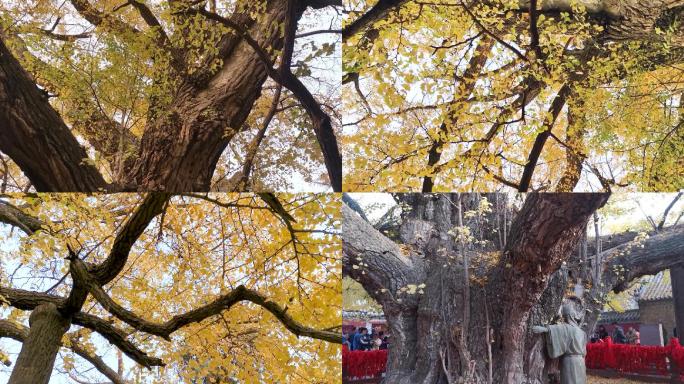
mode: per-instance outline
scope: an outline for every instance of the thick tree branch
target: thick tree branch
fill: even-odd
[[[187,9],[182,13],[193,14],[200,14],[211,20],[217,21],[238,32],[258,55],[268,74],[273,80],[289,89],[307,112],[312,121],[315,134],[322,152],[330,181],[335,192],[342,192],[342,161],[335,134],[330,117],[323,111],[319,103],[302,82],[290,71],[289,66],[276,70],[272,65],[273,61],[256,40],[251,37],[243,27],[231,20],[203,9]],[[283,60],[287,63],[291,58],[292,46],[296,30],[296,20],[293,16],[291,10],[286,29],[284,52],[290,52],[287,58],[283,55]]]
[[[343,42],[356,34],[362,31],[376,22],[386,17],[391,11],[400,7],[409,1],[406,0],[379,0],[372,8],[342,29]]]
[[[43,223],[38,219],[25,213],[20,209],[11,204],[4,201],[0,200],[0,222],[14,226],[20,229],[28,235],[31,235],[39,230],[43,228]]]
[[[164,362],[158,358],[150,356],[135,346],[132,342],[128,341],[128,334],[112,325],[107,321],[90,314],[79,312],[74,315],[72,323],[92,330],[98,333],[134,361],[142,366],[149,368],[156,366],[165,366]]]
[[[112,299],[108,295],[87,271],[85,264],[77,259],[71,261],[71,272],[75,279],[85,286],[88,290],[105,309],[137,330],[170,340],[170,335],[188,324],[200,322],[212,316],[217,315],[226,310],[230,310],[234,305],[242,301],[248,301],[261,306],[270,312],[290,331],[298,336],[304,336],[336,343],[341,343],[341,337],[339,333],[322,330],[317,330],[303,325],[292,318],[287,312],[287,307],[282,307],[256,291],[248,289],[241,285],[229,293],[219,297],[208,304],[180,315],[173,316],[170,320],[163,323],[156,323],[148,321],[121,306]]]
[[[598,40],[631,41],[647,41],[664,42],[664,37],[656,31],[656,27],[665,30],[671,27],[676,27],[671,40],[672,45],[683,46],[684,41],[681,37],[681,27],[677,21],[682,16],[684,9],[681,1],[673,0],[641,0],[625,1],[603,0],[556,0],[552,1],[541,1],[536,8],[540,13],[551,15],[557,15],[562,12],[569,13],[575,12],[577,6],[581,6],[594,22],[599,23],[604,27],[601,36],[597,36]],[[519,0],[519,12],[530,12],[531,4],[538,3],[529,0]]]
[[[296,222],[289,212],[287,212],[282,204],[275,194],[271,193],[257,193],[258,196],[268,205],[270,210],[280,218],[281,218],[286,225],[292,222]]]
[[[602,0],[597,1],[593,0],[582,0],[580,1],[566,0],[544,1],[540,2],[540,6],[537,6],[537,1],[525,0],[519,0],[519,10],[525,12],[529,12],[531,7],[534,6],[536,10],[544,12],[573,12],[575,7],[578,5],[583,6],[586,12],[592,15],[599,16],[610,16],[615,18],[619,18],[620,8],[619,2]]]
[[[589,306],[586,330],[590,332],[597,320],[607,294],[611,291],[620,292],[628,288],[631,284],[642,276],[655,274],[663,270],[680,266],[684,261],[681,256],[684,238],[684,226],[671,227],[659,232],[652,232],[648,238],[641,237],[635,232],[626,232],[607,238],[608,242],[601,240],[602,245],[609,249],[603,251],[599,260],[598,281],[594,281],[590,290],[590,298],[587,302]]]
[[[281,76],[281,83],[292,92],[307,112],[313,123],[313,129],[322,152],[331,185],[335,192],[342,192],[342,159],[330,117],[321,107],[318,102],[302,82],[292,73],[290,64],[294,50],[295,37],[297,28],[296,7],[296,1],[288,0],[288,16],[286,20],[283,54],[280,67],[278,71]]]
[[[591,214],[607,202],[609,193],[569,193],[547,194],[534,193],[528,195],[523,206],[511,226],[511,230],[500,266],[505,276],[506,285],[515,296],[515,303],[510,303],[510,310],[522,312],[532,306],[547,283],[547,277],[560,267],[561,262],[576,248]]]
[[[149,193],[124,225],[116,237],[109,255],[102,263],[91,268],[90,271],[100,285],[106,284],[119,274],[128,259],[128,255],[132,246],[138,238],[145,230],[154,217],[161,213],[171,195],[167,193]]]
[[[71,122],[71,128],[84,137],[96,151],[98,151],[109,164],[113,174],[113,182],[118,182],[132,165],[139,140],[123,125],[109,118],[101,109],[99,105],[92,100],[88,93],[81,93],[72,104],[73,111],[68,111],[64,117]],[[10,35],[17,57],[30,57],[38,73],[47,72],[54,72],[64,76],[68,76],[64,71],[44,61],[32,53],[27,47],[23,38],[17,33],[4,34],[0,30],[0,38],[6,39]],[[32,75],[30,80],[49,92],[59,92],[59,87],[44,78],[34,79]]]
[[[0,296],[5,300],[10,303],[11,306],[21,310],[29,311],[42,304],[51,303],[58,305],[64,301],[64,297],[38,292],[0,286]]]
[[[63,317],[69,319],[74,314],[80,312],[88,296],[88,290],[86,284],[82,281],[76,278],[73,278],[72,286],[68,296],[58,308]],[[78,256],[68,244],[67,244],[69,255],[66,259],[74,263],[74,261],[79,261]],[[74,277],[73,273],[71,277]]]
[[[632,241],[610,249],[604,252],[604,258],[606,262],[601,282],[610,290],[620,291],[624,289],[628,283],[642,276],[655,274],[661,271],[684,263],[684,225],[666,229],[651,235],[646,239],[636,243]]]
[[[87,0],[69,0],[72,5],[81,16],[94,26],[99,27],[104,24],[111,27],[114,31],[124,33],[130,33],[135,34],[140,33],[140,31],[117,17],[105,14],[106,13],[100,11],[92,4]]]
[[[91,33],[87,32],[76,34],[62,34],[56,33],[50,30],[40,29],[39,32],[44,35],[52,39],[61,41],[70,42],[75,41],[79,39],[84,39],[92,37]]]
[[[490,292],[503,292],[501,298],[502,308],[497,309],[504,320],[501,330],[501,340],[519,339],[526,335],[526,327],[531,309],[540,299],[549,282],[549,277],[561,267],[561,265],[576,248],[586,229],[586,224],[591,214],[607,202],[609,194],[589,194],[573,193],[543,194],[528,194],[523,206],[511,225],[511,232],[508,237],[503,255],[497,269],[493,271],[492,285],[486,289]],[[506,375],[505,383],[520,383],[525,374],[521,363],[524,359],[525,347],[524,342],[514,345],[502,344],[504,371]]]
[[[369,219],[368,218],[362,208],[358,203],[358,202],[351,197],[348,193],[343,193],[342,196],[342,202],[352,209],[354,211],[364,220],[370,223]]]
[[[409,252],[401,248],[374,228],[371,224],[364,220],[345,204],[342,204],[342,215],[343,223],[342,227],[343,241],[343,273],[362,284],[368,293],[379,301],[387,303],[395,300],[391,297],[400,289],[410,283],[421,283],[424,279],[423,262],[416,257],[412,257]]]
[[[540,39],[538,27],[538,19],[537,4],[537,0],[530,0],[529,3],[530,28],[529,27],[531,37],[530,42],[531,49],[535,54],[535,60],[544,60],[544,54],[540,45]]]
[[[526,192],[529,188],[533,174],[542,151],[546,142],[549,137],[557,119],[566,102],[566,101],[572,90],[571,86],[565,83],[558,92],[549,109],[550,117],[544,121],[544,130],[538,134],[531,150],[529,154],[527,162],[520,180],[518,190],[521,192]]]
[[[82,135],[102,156],[109,164],[115,182],[122,184],[127,173],[132,167],[139,144],[139,140],[131,131],[121,124],[111,119],[100,110],[94,109],[89,113],[88,118],[79,118],[73,122],[73,129]],[[86,112],[82,108],[78,108],[77,112]]]
[[[583,112],[581,112],[584,102],[581,98],[577,98],[573,103],[568,105],[566,136],[566,141],[562,144],[565,148],[566,155],[565,158],[565,169],[562,176],[556,186],[555,192],[572,192],[579,181],[581,176],[583,160],[586,158],[584,144],[584,136],[586,132],[586,122],[584,118]],[[561,143],[560,139],[556,140]],[[550,135],[555,138],[553,134]]]
[[[268,311],[273,315],[291,332],[298,336],[303,336],[340,344],[342,343],[342,337],[341,333],[324,330],[317,330],[303,325],[299,323],[286,313],[287,307],[283,308],[275,302],[271,301],[265,296],[256,291],[248,289],[243,286],[239,286],[233,291],[240,300],[246,300],[262,307]],[[204,307],[188,313],[184,316],[189,316],[192,312],[201,311],[198,313],[207,313],[208,309]]]
[[[329,179],[334,192],[342,192],[342,159],[335,134],[330,117],[327,113],[325,113],[318,102],[302,82],[289,71],[282,79],[282,84],[290,90],[297,98],[309,115],[313,123],[313,129],[322,152]]]
[[[320,9],[331,6],[334,7],[341,7],[342,5],[342,1],[340,0],[306,0],[305,3],[308,6],[314,9]]]
[[[146,353],[137,348],[134,344],[127,340],[128,334],[114,327],[108,322],[93,315],[81,312],[73,314],[72,323],[78,325],[88,328],[98,333],[118,348],[133,360],[144,367],[163,366],[164,364],[160,359],[148,356]],[[66,299],[62,297],[43,293],[3,287],[0,286],[0,296],[5,300],[13,307],[22,310],[30,311],[43,304],[51,303],[57,305],[61,305]]]
[[[0,150],[9,155],[27,176],[38,191],[97,191],[106,189],[107,185],[100,173],[89,161],[85,151],[76,140],[62,119],[49,103],[43,92],[36,87],[29,74],[25,71],[0,39]]]

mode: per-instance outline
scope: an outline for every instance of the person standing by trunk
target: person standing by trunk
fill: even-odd
[[[561,384],[587,384],[585,363],[586,349],[586,340],[587,336],[580,326],[584,316],[584,311],[582,303],[579,298],[573,296],[564,300],[561,310],[564,323],[556,325],[537,325],[532,327],[532,331],[537,334],[545,334],[547,352],[551,358],[560,358],[560,364]]]
[[[389,337],[386,335],[384,335],[384,332],[380,332],[380,337],[382,341],[382,342],[379,349],[382,350],[387,350],[389,345]]]

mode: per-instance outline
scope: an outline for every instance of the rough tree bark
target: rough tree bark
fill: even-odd
[[[89,347],[83,345],[77,338],[72,336],[70,340],[70,344],[69,348],[72,350],[78,355],[89,362],[105,376],[115,384],[125,384],[128,382],[123,379],[119,373],[108,366],[101,358],[91,351]],[[29,332],[29,328],[11,321],[5,320],[0,320],[0,337],[7,337],[23,343],[27,340]]]
[[[14,160],[39,191],[96,191],[106,187],[106,183],[95,167],[84,161],[88,158],[85,151],[76,140],[57,112],[48,103],[46,95],[42,93],[31,80],[30,77],[8,50],[4,42],[0,38],[0,149]]]
[[[684,14],[684,3],[680,0],[553,0],[536,2],[540,12],[552,15],[562,12],[573,12],[573,7],[583,6],[589,15],[605,26],[605,30],[602,34],[601,39],[618,41],[632,40],[661,41],[662,37],[656,32],[656,27],[665,30],[672,25],[678,28],[673,35],[675,36],[673,43],[677,45],[684,45],[684,36],[681,32],[681,25],[675,21]],[[345,40],[361,32],[405,4],[406,0],[383,0],[378,2],[365,13],[358,17],[343,29],[343,36]],[[529,12],[530,6],[530,0],[518,0],[520,12]],[[483,2],[495,6],[501,6],[496,2]],[[477,2],[471,1],[463,3],[469,6]]]
[[[225,60],[222,69],[208,83],[185,82],[181,85],[174,100],[158,118],[149,123],[142,138],[137,160],[132,171],[133,184],[138,190],[195,191],[208,191],[217,160],[229,142],[241,129],[267,78],[267,72],[259,56],[247,42],[238,40]],[[283,40],[280,29],[268,27],[282,22],[287,12],[287,1],[268,1],[265,16],[248,28],[249,35],[263,47],[272,47],[275,51],[282,48]]]
[[[70,327],[70,319],[64,317],[60,314],[56,305],[51,303],[38,305],[31,313],[29,321],[30,328],[27,339],[22,343],[22,348],[11,375],[8,384],[48,384],[57,353],[61,345],[61,338]]]
[[[382,235],[343,204],[343,272],[361,283],[372,297],[382,305],[393,339],[390,349],[385,384],[393,383],[545,383],[552,370],[543,353],[541,339],[530,332],[531,324],[549,323],[555,316],[571,279],[564,264],[572,260],[585,231],[588,218],[608,200],[608,194],[529,194],[520,212],[513,212],[502,196],[490,195],[488,200],[494,204],[492,212],[476,215],[465,215],[464,224],[472,238],[467,243],[465,251],[471,261],[470,302],[464,302],[463,268],[455,237],[448,232],[456,233],[458,196],[445,194],[405,195],[397,197],[411,209],[404,213],[398,232],[400,245]],[[643,248],[623,244],[607,251],[605,271],[612,271],[615,262],[632,271],[618,279],[606,280],[614,286],[622,281],[679,263],[679,256],[684,249],[684,230],[678,228],[654,236],[643,243]],[[476,210],[483,196],[466,194],[460,197],[464,212]],[[461,321],[464,307],[469,306],[470,320],[467,330],[462,328]],[[409,294],[402,287],[423,285],[423,293]],[[504,247],[498,237],[510,229]],[[462,362],[462,355],[470,357],[468,362]]]

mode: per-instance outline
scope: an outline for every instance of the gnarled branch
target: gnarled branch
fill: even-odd
[[[343,241],[343,273],[361,283],[369,294],[376,298],[381,298],[379,302],[387,302],[387,295],[392,295],[407,284],[424,280],[422,264],[421,260],[412,256],[378,231],[368,222],[364,220],[345,204],[342,204],[342,213],[343,223],[342,227]]]
[[[251,37],[244,28],[234,21],[203,9],[187,9],[182,13],[191,14],[200,14],[207,18],[218,22],[238,32],[257,54],[268,74],[273,80],[289,89],[294,95],[307,112],[313,123],[313,128],[322,152],[330,181],[334,191],[338,192],[342,191],[342,161],[337,142],[330,118],[323,110],[318,102],[302,82],[293,74],[288,66],[281,66],[279,70],[272,67],[273,61],[256,40]],[[291,11],[289,16],[286,29],[283,63],[288,63],[291,58],[292,47],[296,30],[296,21]]]
[[[200,322],[212,316],[218,315],[225,310],[229,310],[236,304],[242,301],[248,301],[261,306],[270,312],[290,331],[298,336],[305,336],[341,344],[341,334],[324,330],[317,330],[303,325],[292,318],[287,312],[287,307],[282,307],[258,292],[247,288],[241,285],[229,293],[221,296],[209,303],[196,309],[187,312],[183,314],[174,316],[169,320],[163,323],[157,323],[146,320],[126,309],[114,301],[90,275],[82,261],[77,259],[71,261],[71,272],[75,279],[85,286],[88,290],[105,309],[137,330],[170,340],[170,335],[188,324]]]
[[[79,325],[92,330],[96,332],[102,336],[112,344],[114,345],[130,358],[139,364],[147,368],[155,366],[165,366],[164,362],[158,358],[150,356],[138,348],[131,342],[127,340],[128,334],[112,325],[108,322],[96,316],[87,313],[79,312],[73,316],[73,324]]]

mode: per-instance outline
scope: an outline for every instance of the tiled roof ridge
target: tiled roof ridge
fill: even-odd
[[[664,270],[653,276],[651,278],[648,283],[645,284],[639,295],[638,301],[648,302],[671,299],[673,296],[669,270]]]

